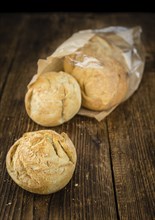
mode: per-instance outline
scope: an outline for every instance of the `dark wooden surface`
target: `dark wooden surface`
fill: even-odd
[[[155,219],[155,174],[154,170],[155,158],[155,42],[155,15],[141,13],[137,14],[121,13],[112,14],[74,13],[50,13],[46,14],[0,14],[0,136],[1,140],[0,147],[0,220],[6,219],[25,220],[37,219],[66,220],[113,220],[117,219],[128,220],[150,220]],[[99,28],[111,25],[122,25],[130,27],[137,25],[141,25],[143,29],[143,40],[146,50],[146,64],[143,78],[139,89],[131,98],[121,105],[104,120],[99,123],[93,119],[77,116],[65,124],[54,128],[57,132],[66,131],[76,146],[78,158],[75,174],[69,184],[62,190],[54,194],[43,196],[33,194],[23,190],[14,183],[8,175],[6,171],[5,160],[7,152],[16,139],[22,136],[23,132],[41,129],[46,129],[38,125],[28,118],[24,106],[24,96],[26,91],[26,87],[31,78],[36,72],[38,58],[44,58],[51,54],[56,48],[61,43],[74,32],[82,29]]]

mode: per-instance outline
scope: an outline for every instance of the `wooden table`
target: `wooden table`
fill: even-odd
[[[118,219],[127,220],[148,220],[155,219],[155,185],[154,165],[155,159],[155,126],[154,122],[155,118],[155,14],[149,14],[141,13],[137,14],[121,13],[112,14],[75,13],[50,13],[46,14],[1,14],[0,19],[0,134],[1,141],[0,148],[0,220],[7,219],[12,219],[16,220],[20,219],[29,220],[33,219],[68,220],[113,220]],[[122,104],[104,120],[100,123],[93,119],[81,116],[77,116],[68,122],[60,126],[53,128],[58,132],[64,131],[68,133],[75,145],[77,150],[78,159],[75,173],[69,184],[62,190],[54,194],[44,196],[32,194],[20,188],[12,181],[7,172],[5,162],[6,155],[11,145],[26,131],[32,131],[46,128],[40,126],[35,123],[27,116],[24,105],[24,98],[27,84],[36,72],[38,58],[45,58],[53,52],[59,44],[69,37],[72,33],[82,29],[99,28],[111,25],[121,25],[131,27],[137,25],[141,25],[143,29],[143,40],[146,50],[146,64],[143,78],[140,86],[138,90],[129,100]]]

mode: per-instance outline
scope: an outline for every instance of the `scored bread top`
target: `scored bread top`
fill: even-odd
[[[76,80],[70,75],[66,73],[61,71],[62,72],[49,72],[39,75],[35,81],[29,85],[28,90],[25,97],[25,106],[29,117],[37,123],[44,126],[55,126],[63,123],[67,121],[73,117],[79,110],[81,106],[81,93],[80,88]]]
[[[62,188],[68,183],[72,176],[75,168],[76,162],[76,151],[74,146],[72,142],[67,135],[68,134],[62,133],[61,135],[51,130],[39,130],[41,131],[29,132],[25,133],[20,139],[16,141],[10,149],[7,155],[6,162],[7,169],[9,174],[16,183],[23,188],[31,192],[42,194],[47,194],[55,192]]]

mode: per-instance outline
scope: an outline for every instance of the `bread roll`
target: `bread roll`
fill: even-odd
[[[79,110],[81,106],[81,93],[80,88],[76,80],[70,75],[64,72],[50,72],[40,75],[37,80],[32,83],[28,86],[28,90],[25,97],[25,104],[26,110],[30,118],[40,125],[47,126],[56,126],[61,124],[71,119]]]
[[[75,169],[76,161],[77,157],[75,148],[72,142],[67,135],[68,134],[62,133],[61,135],[51,130],[39,130],[41,131],[29,132],[24,134],[20,139],[16,141],[10,149],[7,155],[6,160],[6,164],[7,170],[9,174],[12,178],[19,186],[28,191],[39,194],[48,194],[53,193],[63,188],[69,182],[72,177],[73,173]]]
[[[82,96],[82,106],[83,106],[91,110],[101,111],[102,110],[107,110],[121,102],[126,95],[128,83],[127,82],[127,70],[124,64],[124,61],[119,50],[115,48],[110,46],[106,41],[99,37],[95,36],[88,42],[85,46],[74,53],[65,57],[64,60],[64,70],[69,73],[76,78],[81,88]],[[116,55],[116,59],[114,58]]]

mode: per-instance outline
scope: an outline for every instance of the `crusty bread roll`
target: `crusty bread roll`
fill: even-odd
[[[69,73],[76,78],[81,87],[82,97],[82,106],[83,106],[89,109],[98,111],[103,110],[107,110],[121,102],[125,96],[127,91],[127,70],[123,62],[124,61],[119,49],[113,47],[109,44],[103,39],[97,36],[95,36],[83,47],[78,50],[74,53],[65,57],[64,60],[64,70]]]
[[[51,130],[39,130],[41,131],[29,132],[24,134],[20,139],[16,141],[10,149],[7,155],[6,160],[6,164],[7,170],[9,174],[12,178],[19,186],[28,191],[39,194],[48,194],[53,193],[61,189],[69,182],[72,177],[73,173],[75,169],[76,161],[77,157],[75,148],[72,142],[67,135],[68,134],[62,133],[61,135]]]
[[[56,126],[61,124],[71,119],[79,110],[81,106],[81,93],[80,88],[76,80],[70,75],[64,72],[50,72],[40,75],[37,80],[32,83],[28,86],[28,90],[25,97],[25,102],[26,110],[30,118],[40,125],[47,126]]]

